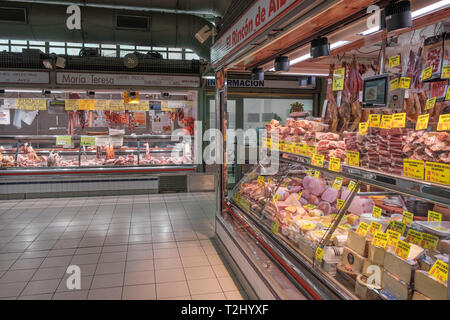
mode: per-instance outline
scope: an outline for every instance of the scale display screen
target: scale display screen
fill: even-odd
[[[389,74],[385,74],[383,75],[375,76],[364,79],[363,100],[363,108],[382,108],[387,106],[389,93]]]

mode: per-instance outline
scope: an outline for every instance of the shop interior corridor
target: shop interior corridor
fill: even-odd
[[[233,274],[218,251],[214,237],[215,193],[190,193],[186,194],[141,195],[19,200],[5,200],[0,202],[0,299],[61,299],[78,300],[111,299],[115,300],[158,299],[243,299],[245,295],[233,278]],[[68,265],[78,265],[81,271],[81,290],[71,290],[67,288],[67,269]]]

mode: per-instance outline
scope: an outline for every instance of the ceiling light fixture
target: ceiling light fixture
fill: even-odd
[[[255,80],[262,81],[264,80],[264,69],[262,68],[254,68],[252,71],[251,80]]]
[[[289,71],[290,67],[290,62],[288,57],[286,56],[281,56],[276,58],[275,57],[274,70],[277,71]]]
[[[442,8],[450,5],[450,0],[443,0],[434,3],[425,7],[412,12],[411,16],[414,18],[424,15]]]
[[[320,37],[311,41],[310,50],[310,55],[314,58],[316,58],[324,56],[329,56],[330,54],[330,45],[327,37]]]
[[[412,19],[411,6],[410,1],[402,1],[398,2],[392,2],[388,4],[385,8],[385,19],[386,31],[389,32],[396,30],[412,27]]]

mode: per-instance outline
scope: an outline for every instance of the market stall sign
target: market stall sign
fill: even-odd
[[[428,128],[429,120],[429,114],[424,114],[426,115],[422,115],[418,116],[418,119],[416,125],[416,131],[422,130],[426,130]]]
[[[437,98],[438,97],[435,97],[428,99],[426,102],[425,110],[428,110],[434,108],[436,104]]]
[[[314,259],[320,263],[322,263],[324,253],[324,249],[320,247],[317,247],[315,251],[314,258]]]
[[[397,113],[399,114],[394,114],[393,117],[392,128],[405,128],[406,122],[406,113]]]
[[[20,110],[35,110],[33,111],[40,110],[46,110],[47,108],[47,100],[45,99],[28,99],[18,98],[20,99],[16,99],[16,108]]]
[[[399,240],[396,248],[395,249],[394,253],[401,258],[405,260],[407,260],[409,255],[409,253],[411,246],[410,244],[401,240]]]
[[[438,163],[430,162],[426,162],[425,173],[425,177],[426,181],[442,184],[446,185],[450,185],[450,164]]]
[[[345,67],[343,68],[339,68],[334,70],[333,73],[333,91],[341,91],[344,89],[345,71]]]
[[[343,182],[343,178],[341,177],[336,177],[336,178],[332,186],[335,189],[339,191],[341,189]]]
[[[410,212],[406,211],[403,212],[402,223],[403,223],[407,225],[407,226],[411,226],[412,223],[414,219],[414,214]]]
[[[90,147],[95,146],[95,137],[89,136],[82,136],[80,140],[80,142],[81,146],[85,146]]]
[[[400,88],[404,89],[408,89],[410,88],[411,78],[407,77],[401,77],[400,80]]]
[[[356,233],[363,237],[365,237],[366,236],[369,229],[369,225],[363,222],[360,222],[360,223],[356,231]]]
[[[382,209],[376,206],[373,206],[372,215],[374,217],[378,219],[380,219],[382,214]]]
[[[412,229],[409,229],[406,237],[406,241],[413,244],[420,246],[422,243],[422,233],[416,231]]]
[[[390,87],[391,91],[394,91],[399,88],[399,78],[396,78],[390,81]]]
[[[380,128],[383,129],[388,129],[388,130],[392,128],[393,118],[393,116],[391,115],[383,115],[381,121]]]
[[[422,247],[425,249],[434,250],[436,250],[439,241],[439,237],[437,236],[425,233],[422,233],[422,241],[420,245]]]
[[[404,175],[412,178],[424,180],[425,165],[424,161],[408,159],[404,159],[403,162],[403,167]]]
[[[442,67],[441,79],[449,79],[450,77],[450,65],[446,65]]]
[[[319,167],[323,167],[324,161],[324,155],[316,154],[314,154],[311,164],[314,166]]]
[[[346,154],[346,161],[347,165],[359,167],[360,156],[359,152],[353,151],[347,151]]]
[[[383,226],[379,223],[374,221],[371,221],[369,228],[369,230],[368,230],[370,234],[375,235],[376,233],[381,231],[382,227]]]
[[[392,67],[400,66],[401,56],[402,55],[398,55],[390,57],[389,58],[389,68],[394,68]]]
[[[438,259],[432,267],[429,272],[429,275],[436,279],[444,284],[447,284],[448,276],[448,264]]]
[[[372,246],[373,245],[384,249],[386,247],[388,240],[388,235],[385,233],[381,232],[377,232],[373,238],[372,242]]]
[[[401,236],[400,233],[393,230],[387,230],[388,239],[387,242],[388,245],[393,247],[397,247],[398,241],[399,241]]]
[[[369,127],[372,128],[379,128],[380,126],[380,121],[381,117],[380,114],[372,114],[370,115],[369,116]]]
[[[363,123],[359,123],[359,130],[358,134],[361,135],[367,135],[368,131],[369,123],[367,122],[361,122]]]
[[[442,214],[434,211],[429,210],[428,212],[427,221],[429,222],[433,222],[433,221],[437,222],[441,222],[442,220]]]
[[[345,203],[345,201],[341,199],[337,199],[337,202],[336,207],[339,211],[340,210],[344,207]]]
[[[401,235],[403,235],[406,229],[406,224],[402,222],[398,221],[391,221],[389,225],[389,229],[390,229],[397,232]]]
[[[95,108],[95,101],[91,99],[80,99],[78,102],[78,106],[79,110],[94,110]]]
[[[141,101],[138,103],[132,103],[124,104],[125,110],[134,111],[148,111],[150,110],[150,106],[149,101]]]
[[[437,131],[443,131],[450,130],[450,114],[443,114],[441,115],[440,115],[438,124]]]
[[[340,172],[341,162],[340,158],[330,157],[329,163],[329,167],[327,168],[331,171],[338,172]]]
[[[433,69],[433,67],[431,66],[428,67],[423,69],[421,79],[423,81],[428,79],[431,78]]]
[[[56,145],[59,146],[70,146],[71,144],[71,136],[57,136],[56,139]]]

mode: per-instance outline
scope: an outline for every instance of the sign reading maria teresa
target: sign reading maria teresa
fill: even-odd
[[[305,87],[300,87],[299,83],[298,81],[276,80],[261,80],[239,79],[227,79],[227,88],[261,88],[284,89],[292,89],[307,88]],[[207,81],[207,87],[216,87],[216,82],[212,79]]]

